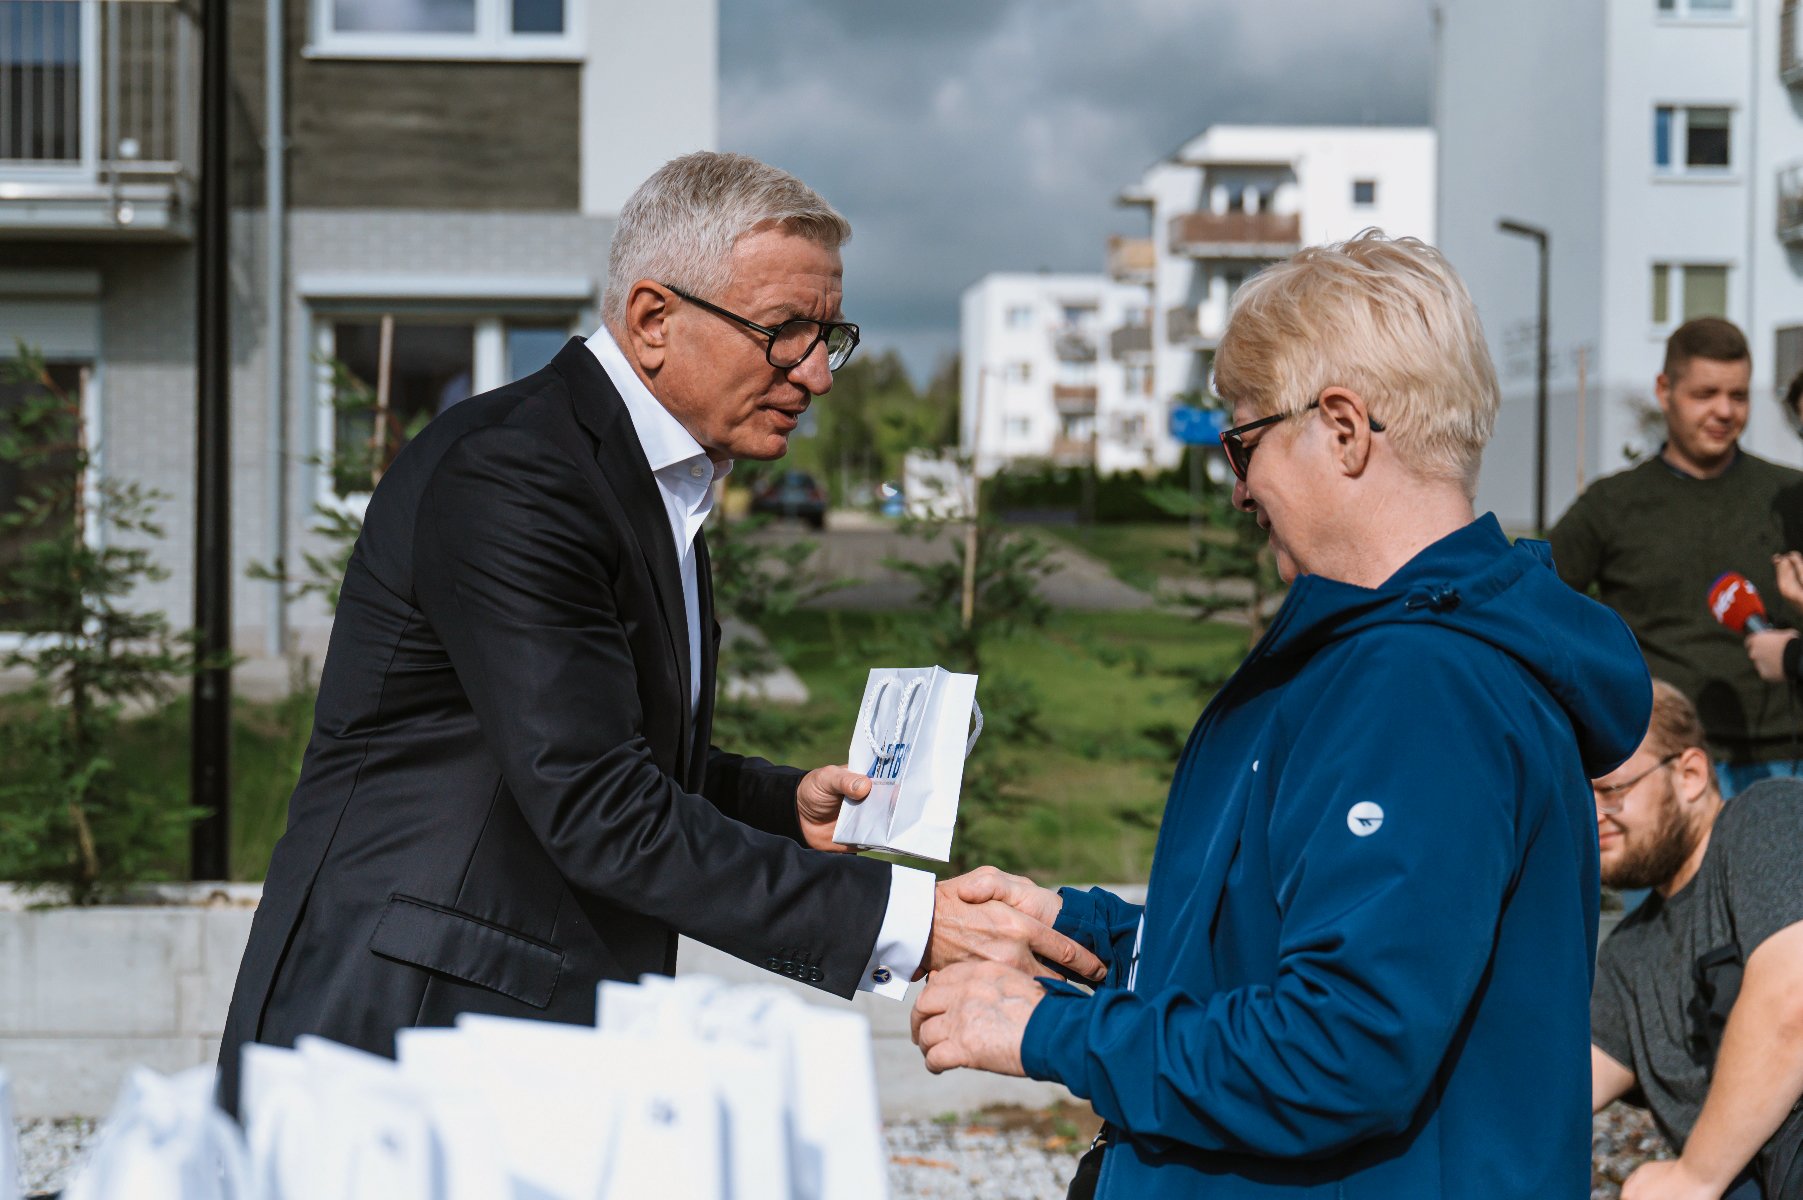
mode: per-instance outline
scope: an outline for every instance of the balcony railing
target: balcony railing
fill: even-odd
[[[1053,395],[1054,406],[1061,416],[1077,416],[1093,414],[1097,405],[1098,389],[1093,385],[1076,385],[1054,384]]]
[[[1075,438],[1061,434],[1054,437],[1051,452],[1051,456],[1054,462],[1060,465],[1079,465],[1093,462],[1095,455],[1095,443],[1093,437]]]
[[[1793,245],[1803,245],[1803,163],[1797,163],[1783,169],[1778,173],[1777,232],[1780,240]]]
[[[190,7],[173,0],[0,0],[0,211],[0,226],[55,231],[60,226],[97,230],[107,225],[183,233],[198,159],[199,35]]]
[[[1149,355],[1152,348],[1151,326],[1144,324],[1129,324],[1113,329],[1110,334],[1110,348],[1111,356],[1118,359]]]
[[[1263,212],[1194,212],[1173,217],[1169,227],[1169,241],[1172,253],[1207,258],[1230,257],[1285,257],[1300,248],[1300,215]]]
[[[1782,0],[1780,8],[1779,31],[1779,65],[1781,80],[1793,87],[1803,86],[1803,18],[1798,14],[1801,6],[1798,0]]]
[[[1076,326],[1058,326],[1053,329],[1052,336],[1056,355],[1062,361],[1083,363],[1096,361],[1097,345],[1094,333],[1089,329]]]
[[[1156,260],[1153,242],[1150,238],[1129,238],[1116,235],[1109,238],[1107,252],[1107,270],[1111,278],[1119,282],[1132,283],[1150,283],[1153,277]]]

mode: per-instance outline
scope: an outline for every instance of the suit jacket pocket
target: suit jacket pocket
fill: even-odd
[[[369,949],[377,955],[439,973],[503,994],[535,1009],[548,1007],[564,963],[565,953],[553,946],[449,908],[412,897],[393,894],[369,941]]]

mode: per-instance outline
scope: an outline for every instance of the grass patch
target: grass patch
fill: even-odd
[[[1156,612],[1102,613],[1056,612],[1044,629],[997,646],[993,661],[1038,692],[1047,742],[1034,750],[1032,775],[1020,782],[1032,801],[1018,820],[1018,839],[1033,875],[1048,881],[1143,881],[1149,869],[1158,818],[1176,752],[1203,703],[1190,683],[1169,673],[1230,667],[1245,651],[1244,630]],[[776,650],[808,684],[812,700],[796,712],[803,734],[790,745],[728,747],[801,766],[844,760],[867,671],[872,665],[919,665],[930,661],[918,633],[918,619],[904,612],[808,612],[767,631]],[[286,811],[311,725],[313,697],[304,693],[275,704],[238,701],[234,708],[232,848],[233,878],[259,880],[286,822]],[[176,805],[186,801],[189,767],[188,704],[185,699],[124,725],[113,753],[121,771]],[[25,701],[0,697],[0,722]],[[166,864],[173,878],[186,878],[186,860]]]
[[[1188,524],[1173,522],[1076,525],[1038,525],[1021,527],[1027,532],[1068,544],[1106,563],[1117,578],[1141,591],[1152,591],[1161,577],[1181,577],[1190,572],[1194,546]],[[1231,540],[1231,532],[1205,527],[1200,532],[1204,540],[1223,544]]]

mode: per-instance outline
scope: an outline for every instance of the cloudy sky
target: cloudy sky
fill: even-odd
[[[848,315],[862,323],[867,347],[900,349],[917,378],[957,347],[957,296],[973,280],[993,270],[1099,270],[1109,232],[1144,233],[1144,216],[1112,203],[1121,188],[1205,126],[1215,123],[1427,123],[1432,89],[1431,0],[906,0],[888,4],[833,0],[721,0],[721,145],[784,166],[817,188],[852,220],[856,235],[846,250]]]

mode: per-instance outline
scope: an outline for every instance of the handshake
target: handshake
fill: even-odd
[[[1060,894],[989,866],[936,884],[932,931],[920,972],[929,979],[911,1014],[912,1037],[933,1073],[964,1067],[1023,1076],[1020,1048],[1027,1022],[1045,992],[1037,978],[1056,972],[1099,984],[1107,970],[1098,956],[1051,928],[1063,905]]]

